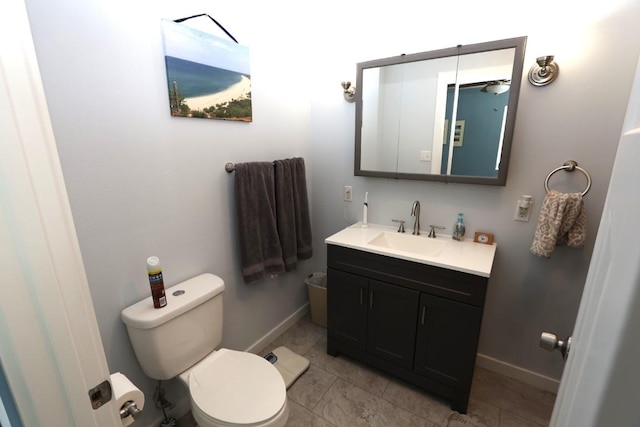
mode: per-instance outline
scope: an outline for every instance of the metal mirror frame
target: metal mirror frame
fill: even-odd
[[[525,49],[527,36],[520,37],[442,49],[431,51],[397,56],[357,63],[357,81],[355,133],[355,159],[354,176],[362,176],[401,179],[489,185],[502,186],[506,185],[509,162],[523,70]],[[361,168],[362,93],[363,73],[365,69],[447,57],[452,57],[510,48],[515,48],[514,60],[511,78],[510,92],[503,144],[500,162],[500,168],[496,177],[427,174],[365,170]]]

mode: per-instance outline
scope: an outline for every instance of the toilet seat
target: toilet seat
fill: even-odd
[[[254,354],[226,349],[221,349],[209,355],[190,370],[188,382],[194,416],[211,425],[230,426],[251,426],[274,425],[271,421],[288,415],[288,405],[286,405],[286,387],[280,374],[272,364],[263,358]]]

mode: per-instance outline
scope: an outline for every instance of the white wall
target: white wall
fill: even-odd
[[[408,220],[412,200],[422,201],[422,224],[443,224],[450,230],[458,210],[465,212],[468,233],[481,230],[495,233],[499,248],[487,298],[480,347],[482,354],[558,379],[563,367],[560,357],[537,348],[540,330],[571,334],[602,207],[639,47],[638,4],[617,11],[615,2],[587,9],[572,1],[558,2],[552,14],[535,8],[522,15],[504,1],[464,2],[453,9],[450,2],[429,6],[427,13],[414,13],[408,0],[395,1],[393,8],[361,9],[369,3],[327,1],[311,5],[292,1],[204,2],[73,0],[26,0],[62,165],[110,371],[123,371],[151,397],[155,384],[139,370],[119,314],[122,308],[150,294],[144,266],[146,256],[160,256],[168,285],[206,271],[220,275],[226,282],[224,346],[244,350],[307,302],[303,276],[326,265],[323,238],[358,219],[365,190],[369,192],[369,221],[384,224],[397,217]],[[494,187],[358,178],[353,177],[354,104],[344,102],[340,81],[355,80],[355,64],[364,60],[523,35],[529,36],[524,70],[540,55],[555,54],[562,73],[553,85],[540,89],[523,82],[507,187]],[[247,287],[239,275],[233,200],[233,178],[222,169],[226,161],[270,160],[293,156],[305,156],[309,170],[315,250],[314,259],[300,264],[297,272]],[[213,15],[242,43],[251,47],[254,122],[250,124],[169,117],[159,25],[160,18],[177,18],[204,12]],[[558,250],[549,261],[536,258],[528,253],[536,222],[512,222],[514,206],[521,193],[534,195],[536,216],[544,195],[543,180],[549,171],[571,158],[590,171],[594,184],[586,199],[590,237],[584,250]],[[342,186],[354,185],[354,204],[342,203]],[[500,21],[484,21],[488,11],[498,7],[505,15]],[[168,398],[185,400],[184,392],[173,383]],[[157,411],[145,411],[144,426],[157,416]],[[576,17],[574,6],[583,11]]]
[[[157,254],[163,265],[165,282],[168,286],[204,272],[213,272],[226,281],[224,346],[244,351],[308,301],[303,277],[319,268],[318,257],[299,264],[297,271],[266,282],[244,285],[239,270],[233,190],[234,176],[225,172],[224,163],[276,159],[297,156],[306,158],[309,175],[312,171],[309,137],[309,101],[301,92],[306,64],[304,49],[283,33],[285,24],[277,14],[268,20],[261,20],[271,11],[215,5],[198,2],[140,2],[68,0],[28,0],[27,5],[50,112],[86,270],[110,370],[122,372],[143,389],[149,402],[141,425],[148,425],[160,415],[151,402],[156,383],[141,373],[119,314],[123,308],[150,295],[146,271],[146,257]],[[253,124],[170,117],[160,27],[160,18],[179,18],[205,12],[211,14],[241,42],[251,47]],[[177,381],[171,382],[167,397],[174,402],[187,399]],[[201,17],[203,27],[216,31],[213,22]]]

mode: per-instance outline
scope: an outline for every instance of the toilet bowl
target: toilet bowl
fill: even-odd
[[[254,354],[226,349],[215,351],[193,367],[179,375],[179,378],[189,391],[193,416],[200,427],[236,426],[267,427],[283,427],[287,421],[289,410],[283,378],[274,366],[265,359]]]
[[[194,418],[200,427],[238,426],[251,427],[283,427],[289,415],[285,382],[277,368],[263,358],[251,353],[221,348],[216,350],[222,340],[223,298],[224,283],[220,277],[207,273],[185,281],[165,290],[167,306],[155,310],[151,296],[123,310],[121,317],[126,326],[137,359],[146,375],[157,380],[166,380],[178,377],[188,391]]]

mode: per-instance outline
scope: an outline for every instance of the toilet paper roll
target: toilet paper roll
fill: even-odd
[[[127,377],[119,372],[110,375],[113,397],[115,400],[118,411],[120,411],[125,404],[130,401],[134,402],[138,409],[142,410],[144,406],[145,400],[144,395],[141,390],[136,387]],[[121,419],[123,426],[128,426],[134,422],[134,418],[130,415],[125,416],[127,417]]]

